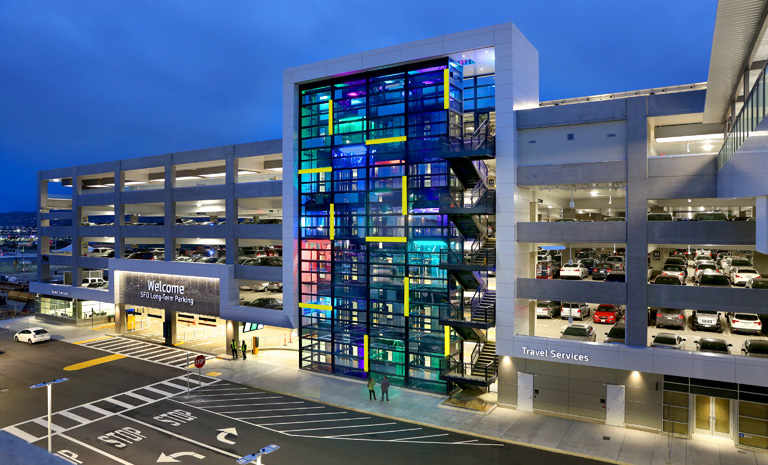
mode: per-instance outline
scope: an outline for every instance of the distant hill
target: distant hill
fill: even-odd
[[[37,226],[36,212],[8,212],[6,213],[0,213],[0,227],[14,226],[23,227],[31,227],[33,228]]]

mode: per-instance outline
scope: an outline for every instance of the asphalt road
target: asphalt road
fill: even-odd
[[[144,342],[132,346],[129,340],[118,338],[76,345],[55,341],[31,346],[9,341],[0,341],[0,389],[9,389],[0,394],[0,427],[41,447],[47,446],[45,389],[30,390],[28,385],[66,376],[71,380],[54,386],[53,451],[73,463],[138,465],[169,462],[193,464],[233,464],[237,458],[252,453],[269,444],[278,444],[280,449],[262,460],[264,464],[423,464],[430,463],[461,464],[528,464],[536,463],[595,464],[604,462],[491,440],[338,408],[220,380],[206,374],[215,369],[215,363],[205,367],[201,377],[191,374],[191,395],[187,395],[186,371],[175,367],[179,349],[157,347],[168,352],[149,350]],[[72,371],[63,371],[66,366],[123,353],[126,357]]]

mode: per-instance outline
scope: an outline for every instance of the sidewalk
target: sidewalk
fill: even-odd
[[[390,387],[391,402],[369,402],[365,382],[309,372],[285,365],[286,355],[277,358],[264,351],[258,355],[250,355],[246,361],[222,356],[205,367],[220,374],[219,378],[280,393],[354,410],[477,435],[554,451],[603,459],[610,463],[645,465],[662,465],[669,462],[668,435],[604,425],[597,423],[534,413],[521,412],[514,409],[498,407],[488,414],[441,406],[445,396],[394,387]],[[700,440],[672,438],[671,463],[677,465],[768,465],[768,453],[739,449],[734,446]],[[57,339],[72,342],[104,334],[113,335],[109,330],[95,331],[58,325],[51,325],[38,319],[34,324],[46,327],[51,326]],[[298,365],[298,354],[292,352],[293,359]]]

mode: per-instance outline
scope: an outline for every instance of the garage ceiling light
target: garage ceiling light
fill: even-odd
[[[703,141],[721,141],[724,139],[724,135],[721,133],[719,134],[708,134],[690,135],[680,136],[662,137],[658,137],[654,140],[658,143],[682,142]]]

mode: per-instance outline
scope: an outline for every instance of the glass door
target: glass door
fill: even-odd
[[[726,437],[730,437],[730,401],[727,399],[707,396],[695,395],[695,433],[713,436]]]

